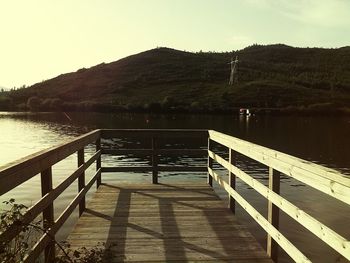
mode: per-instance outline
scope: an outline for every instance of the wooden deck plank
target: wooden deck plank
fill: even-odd
[[[170,185],[136,184],[108,185],[102,184],[91,200],[82,216],[67,239],[73,249],[81,247],[94,247],[100,242],[104,242],[108,245],[113,245],[112,250],[115,257],[111,262],[167,262],[171,261],[178,262],[233,262],[244,263],[251,262],[272,263],[264,251],[245,226],[241,225],[230,211],[208,185],[202,184],[195,185],[182,183]]]

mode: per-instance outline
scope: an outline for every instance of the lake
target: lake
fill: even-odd
[[[247,117],[235,115],[207,115],[171,114],[167,115],[119,113],[108,114],[96,113],[68,113],[69,118],[62,113],[14,113],[0,112],[0,166],[62,142],[97,128],[116,128],[120,129],[129,128],[189,128],[212,129],[292,155],[341,171],[346,176],[350,176],[350,116],[325,117],[317,116],[253,116]],[[341,202],[335,200],[297,181],[286,176],[282,176],[281,182],[281,195],[339,233],[348,240],[350,239],[350,208]],[[346,262],[337,253],[281,212],[281,232],[314,262]],[[0,197],[0,201],[14,197],[18,202],[28,205],[34,204],[40,197],[40,178],[36,176],[21,186]],[[238,179],[237,188],[241,194],[258,209],[263,215],[267,215],[267,201],[262,197]],[[53,167],[54,185],[58,184],[72,172],[77,165],[76,156],[73,155]],[[267,183],[267,168],[248,160],[237,163],[241,169],[247,171],[262,182]],[[255,222],[242,209],[238,208],[237,215],[242,222],[247,224],[261,244],[265,246],[265,234]],[[77,192],[77,185],[75,184],[68,188],[55,202],[55,216],[59,214]],[[144,174],[132,177],[122,173],[118,177],[107,175],[103,177],[103,181],[141,180],[145,182],[150,182],[150,178]],[[64,239],[78,217],[76,211],[70,218],[59,233],[57,238]],[[106,162],[118,162],[122,163],[133,159],[120,157],[116,159],[106,158]],[[203,175],[188,175],[187,180],[206,180]],[[167,173],[159,180],[168,180],[175,179],[179,175]],[[216,191],[222,198],[227,199],[225,193],[216,186]],[[93,153],[95,147],[89,147],[85,150],[87,157]],[[287,255],[281,254],[281,262],[291,262]],[[93,168],[87,171],[87,177],[92,176]],[[87,197],[91,198],[94,188]],[[206,160],[191,160],[195,162],[201,162]],[[134,159],[139,163],[145,160]]]

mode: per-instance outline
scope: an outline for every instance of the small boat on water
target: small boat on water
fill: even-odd
[[[245,108],[241,108],[239,111],[240,116],[241,115],[250,116],[251,114],[249,109]]]

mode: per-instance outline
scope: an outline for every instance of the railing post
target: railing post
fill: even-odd
[[[158,184],[158,156],[155,151],[157,147],[156,142],[156,138],[154,137],[152,137],[152,183],[154,184]]]
[[[278,194],[280,193],[280,173],[274,170],[273,168],[269,167],[269,189]],[[276,206],[270,201],[268,201],[268,221],[277,229],[279,229],[279,208]],[[278,262],[278,244],[274,241],[270,235],[267,235],[267,253],[268,255],[274,262]]]
[[[98,171],[101,167],[101,154],[96,161],[96,171]],[[98,138],[96,141],[96,152],[100,150],[101,150],[101,138]],[[97,178],[96,183],[96,187],[98,188],[100,186],[101,182],[101,173]]]
[[[83,171],[80,175],[78,179],[78,192],[80,192],[85,186],[85,171]],[[78,167],[79,167],[84,164],[84,148],[78,150]],[[79,215],[80,217],[85,209],[85,195],[80,202],[79,205]]]
[[[41,172],[41,184],[42,196],[44,196],[49,193],[52,189],[52,168],[50,167],[45,170]],[[43,210],[43,227],[46,231],[51,227],[53,226],[54,222],[54,212],[53,203],[51,203],[48,207]],[[51,240],[47,247],[45,249],[45,263],[49,263],[54,262],[55,256],[55,241]]]
[[[209,155],[208,153],[208,168],[211,168],[212,170],[213,166],[213,160]],[[208,171],[207,179],[207,183],[211,186],[213,185],[212,178],[210,174],[209,173]],[[208,137],[208,151],[211,150],[210,137]]]
[[[230,184],[231,188],[236,189],[236,178],[235,174],[233,174],[230,170],[229,173],[229,186]],[[236,158],[235,153],[233,150],[229,148],[229,161],[231,165],[236,165]],[[229,194],[229,207],[231,211],[235,214],[235,201],[233,197]]]

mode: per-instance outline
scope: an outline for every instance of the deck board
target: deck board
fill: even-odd
[[[230,211],[207,184],[160,184],[156,185],[150,184],[132,184],[114,185],[102,184],[89,203],[67,240],[73,249],[81,247],[91,247],[96,246],[98,242],[104,242],[108,245],[113,244],[112,250],[115,257],[111,262],[167,262],[171,261],[178,262],[234,262],[241,263],[252,262],[271,263],[265,252],[244,225],[241,225]]]

